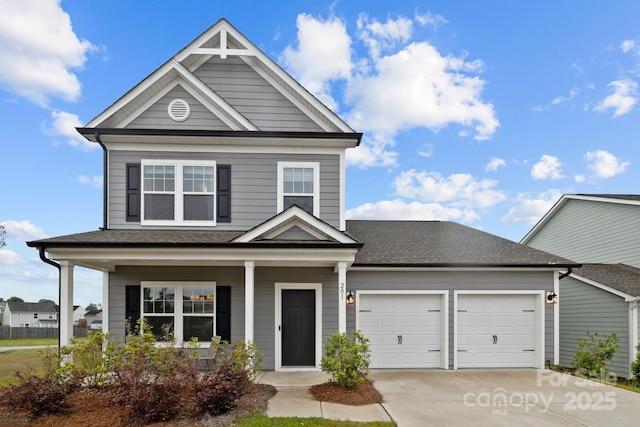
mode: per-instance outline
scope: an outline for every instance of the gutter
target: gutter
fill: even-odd
[[[58,272],[58,304],[59,308],[58,315],[58,350],[59,356],[61,349],[61,340],[60,342],[61,334],[60,312],[61,300],[61,266],[57,263],[46,257],[45,252],[46,247],[42,246],[38,248],[39,250],[39,256],[42,261],[57,268]]]
[[[102,148],[104,153],[103,156],[103,225],[101,228],[102,230],[107,229],[108,225],[107,222],[107,218],[108,188],[108,151],[105,145],[100,138],[100,134],[97,130],[94,134],[96,141]]]

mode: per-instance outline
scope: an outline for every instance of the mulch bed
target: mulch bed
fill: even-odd
[[[383,397],[375,388],[373,383],[369,379],[365,378],[363,382],[358,384],[350,389],[342,388],[335,383],[329,382],[312,386],[310,392],[316,400],[320,401],[358,406],[379,403],[383,403]]]

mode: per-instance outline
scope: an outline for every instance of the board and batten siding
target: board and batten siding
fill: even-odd
[[[560,283],[559,292],[560,310],[560,363],[565,366],[573,367],[573,361],[579,338],[587,338],[586,331],[598,332],[600,336],[616,332],[620,339],[619,343],[620,347],[609,365],[609,369],[617,376],[626,378],[630,375],[629,356],[629,305],[623,298],[570,277],[566,277]]]
[[[553,289],[554,277],[554,272],[543,272],[473,271],[469,272],[457,271],[372,271],[352,270],[347,273],[347,290],[356,292],[362,290],[383,290],[387,291],[402,290],[408,291],[417,290],[449,291],[449,366],[453,367],[454,294],[453,290],[473,290],[477,291],[486,290],[502,290],[506,292],[516,290],[529,290],[536,291]],[[545,303],[545,360],[553,360],[554,348],[553,305]],[[355,328],[356,308],[355,304],[347,306],[347,329],[350,334]]]
[[[582,200],[569,199],[527,243],[526,245],[582,263],[621,263],[640,268],[640,206],[616,203]]]
[[[142,159],[163,159],[172,160],[179,159],[214,160],[219,164],[231,165],[231,223],[218,223],[214,228],[218,230],[247,230],[263,222],[277,214],[277,165],[278,161],[301,162],[320,162],[320,219],[339,229],[340,224],[340,163],[338,155],[324,154],[303,155],[299,154],[249,153],[180,153],[128,151],[110,151],[109,156],[109,227],[115,229],[131,229],[142,228],[140,222],[126,222],[126,163],[140,163]],[[207,227],[195,227],[181,226],[180,229],[202,229]]]

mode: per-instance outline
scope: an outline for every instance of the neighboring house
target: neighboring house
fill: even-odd
[[[25,302],[15,302],[11,301],[6,303],[4,315],[4,325],[12,327],[52,328],[58,328],[58,316],[57,309],[54,303],[46,302],[47,303]]]
[[[133,323],[142,317],[159,337],[163,325],[168,325],[179,342],[195,337],[207,346],[214,334],[224,339],[253,341],[264,355],[265,369],[319,369],[323,343],[330,334],[360,329],[371,339],[372,367],[540,367],[557,360],[557,305],[545,303],[547,295],[557,291],[558,273],[579,264],[456,223],[433,221],[347,221],[345,202],[346,149],[358,147],[361,137],[226,21],[222,19],[78,131],[104,149],[104,224],[100,230],[27,242],[60,265],[62,304],[61,344],[69,341],[74,268],[78,265],[103,272],[103,330],[122,335],[126,319]]]
[[[79,305],[74,305],[73,308],[73,322],[76,327],[83,318],[84,320],[85,312],[85,308]]]
[[[3,323],[4,317],[3,319],[4,314],[4,310],[5,308],[6,302],[2,301],[1,303],[0,301],[0,325],[1,325],[5,324]]]
[[[521,243],[583,263],[583,267],[575,270],[560,282],[559,302],[560,312],[560,364],[572,366],[578,337],[586,337],[586,331],[597,332],[601,335],[616,332],[620,338],[620,348],[613,359],[610,367],[615,374],[625,378],[630,376],[630,363],[635,360],[640,339],[640,319],[638,315],[638,307],[640,303],[640,195],[604,194],[569,194],[563,196],[523,239]]]
[[[91,329],[100,329],[102,326],[102,310],[91,310],[86,312],[85,316],[86,322],[87,327]]]

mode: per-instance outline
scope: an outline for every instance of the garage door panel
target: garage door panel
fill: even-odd
[[[441,311],[442,295],[410,294],[406,295],[374,294],[362,294],[359,300],[359,329],[370,339],[371,361],[370,367],[375,368],[408,367],[441,367],[442,326]]]
[[[458,367],[534,367],[536,358],[535,346],[536,340],[536,295],[458,295],[457,328],[457,361]]]

